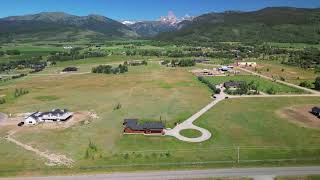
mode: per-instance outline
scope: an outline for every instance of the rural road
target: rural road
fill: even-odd
[[[320,167],[315,166],[313,167],[285,167],[263,168],[240,168],[220,169],[192,170],[163,171],[124,173],[99,174],[93,175],[84,175],[62,176],[34,177],[26,177],[4,178],[0,178],[0,180],[110,180],[157,180],[178,179],[182,179],[189,178],[187,179],[198,178],[223,177],[252,177],[255,179],[259,179],[263,178],[271,179],[276,176],[286,176],[319,175],[320,173]]]

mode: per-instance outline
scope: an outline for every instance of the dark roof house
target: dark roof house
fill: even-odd
[[[165,126],[162,122],[147,122],[139,123],[137,119],[125,119],[123,125],[125,125],[124,132],[129,133],[142,133],[147,134],[158,133],[162,133]]]
[[[230,82],[225,82],[224,85],[224,87],[228,89],[231,88],[240,88],[241,84],[244,84],[246,82],[242,81],[228,81]]]
[[[76,71],[79,69],[75,67],[68,67],[64,69],[61,71],[66,72]]]

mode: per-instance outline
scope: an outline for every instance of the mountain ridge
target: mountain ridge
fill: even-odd
[[[260,10],[248,12],[238,12],[208,13],[197,17],[190,23],[186,25],[178,31],[166,33],[161,33],[154,38],[160,40],[190,41],[238,41],[245,42],[252,41],[250,42],[263,41],[286,42],[301,42],[316,43],[320,42],[320,8],[315,8],[311,9],[305,8],[281,7],[268,7]]]
[[[11,16],[0,19],[0,41],[9,37],[8,41],[18,41],[22,39],[28,39],[27,35],[28,36],[37,36],[34,40],[51,40],[53,36],[62,41],[65,40],[81,39],[82,38],[90,40],[90,39],[94,39],[98,40],[99,38],[104,39],[130,38],[134,38],[139,37],[132,29],[125,25],[119,22],[101,15],[92,14],[85,16],[78,16],[69,14],[62,12],[42,12],[42,13],[20,16]]]

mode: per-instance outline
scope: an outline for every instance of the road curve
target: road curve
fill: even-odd
[[[211,134],[208,130],[197,126],[192,123],[209,110],[215,105],[219,102],[225,99],[226,95],[223,91],[223,88],[221,87],[218,88],[222,88],[222,90],[220,94],[216,96],[215,100],[211,102],[206,106],[193,115],[189,118],[183,122],[174,127],[173,129],[165,130],[165,135],[172,136],[182,141],[190,142],[194,142],[194,143],[198,142],[202,142],[207,140],[211,138]],[[196,138],[192,138],[186,137],[180,134],[181,131],[186,129],[193,129],[201,132],[202,135],[201,136]]]
[[[178,179],[208,178],[215,177],[245,177],[268,176],[292,176],[315,175],[320,175],[320,166],[312,166],[310,167],[282,167],[260,168],[240,168],[218,169],[196,170],[163,171],[138,172],[130,173],[115,173],[107,174],[85,175],[59,176],[37,177],[26,177],[4,178],[0,178],[0,180],[89,180],[87,179],[94,180],[151,180],[149,179],[155,180]]]

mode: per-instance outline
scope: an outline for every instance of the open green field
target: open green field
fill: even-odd
[[[269,89],[272,88],[275,90],[276,94],[282,94],[301,93],[305,93],[304,91],[278,83],[267,80],[263,78],[257,76],[247,75],[240,75],[236,76],[224,76],[210,77],[206,77],[211,83],[216,84],[223,84],[224,82],[233,81],[244,81],[248,83],[252,82],[252,80],[257,87],[259,91],[265,92]]]
[[[125,56],[114,55],[106,57],[92,58],[81,60],[59,62],[39,73],[0,84],[0,95],[4,95],[8,99],[7,103],[0,105],[0,111],[9,114],[16,114],[37,111],[46,111],[56,108],[66,108],[73,112],[84,111],[91,111],[97,113],[100,118],[91,120],[89,124],[81,123],[66,129],[43,129],[31,130],[27,128],[15,134],[15,138],[40,150],[65,155],[75,161],[73,168],[51,167],[45,165],[46,160],[40,158],[35,154],[25,150],[0,138],[0,154],[4,161],[0,161],[0,176],[20,174],[47,174],[104,171],[159,169],[171,169],[191,167],[196,168],[261,165],[283,165],[319,163],[319,161],[306,161],[302,160],[279,162],[264,162],[269,159],[319,158],[320,147],[315,145],[320,144],[320,131],[316,129],[308,129],[291,123],[278,115],[279,109],[298,105],[320,104],[320,99],[310,97],[230,99],[220,103],[197,120],[196,124],[209,130],[213,135],[211,139],[202,143],[190,143],[182,142],[172,137],[151,137],[140,135],[122,135],[123,127],[122,123],[124,118],[136,118],[144,120],[162,120],[168,127],[172,128],[176,122],[182,122],[210,102],[210,90],[188,71],[194,68],[205,68],[210,66],[201,64],[191,68],[167,68],[158,64],[159,57]],[[272,86],[280,94],[303,93],[299,90],[254,76],[242,75],[240,76],[212,77],[208,78],[211,82],[216,84],[231,80],[243,80],[249,82],[254,81],[259,84],[259,91],[265,91]],[[148,60],[148,66],[129,67],[129,73],[116,75],[98,74],[89,73],[94,66],[113,63],[118,64],[126,60],[136,60]],[[58,74],[64,67],[75,66],[79,68],[79,74],[70,75]],[[13,91],[18,88],[28,89],[30,93],[17,98],[13,98]],[[97,151],[86,154],[90,141],[97,147]],[[4,128],[0,126],[0,137],[4,137],[12,127]],[[187,136],[198,136],[197,132],[187,131],[183,133]],[[240,163],[237,163],[237,147],[240,147]],[[119,110],[114,109],[118,104],[122,104]],[[259,160],[253,162],[249,160]]]
[[[314,48],[320,48],[320,45],[318,44],[314,44],[298,43],[280,43],[271,42],[267,43],[267,44],[274,47],[284,48],[291,49],[301,49],[313,47]]]

